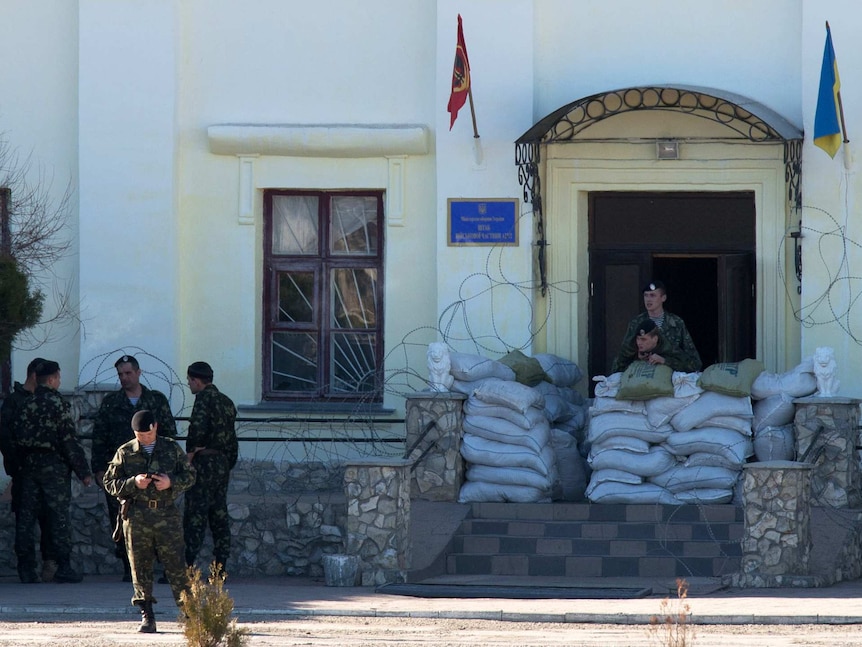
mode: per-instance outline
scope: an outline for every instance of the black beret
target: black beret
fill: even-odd
[[[666,294],[666,289],[665,285],[662,281],[658,280],[653,280],[646,284],[643,289],[643,292],[659,290]]]
[[[657,325],[655,323],[652,319],[648,319],[640,325],[638,329],[637,334],[639,336],[651,333],[657,329]]]
[[[144,432],[149,431],[151,426],[156,423],[153,413],[149,410],[140,410],[133,415],[131,422],[131,427],[133,431]]]
[[[139,365],[138,361],[134,356],[130,355],[123,355],[114,364],[115,368],[125,363],[130,363],[134,369],[138,369]]]
[[[201,361],[196,361],[189,365],[187,372],[188,376],[211,381],[214,375],[212,367],[208,363]]]
[[[45,377],[53,375],[59,371],[60,367],[57,362],[49,360],[42,360],[35,365],[34,369],[37,377]]]

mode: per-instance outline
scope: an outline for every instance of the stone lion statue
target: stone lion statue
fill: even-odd
[[[815,376],[817,387],[817,395],[821,397],[831,397],[837,395],[840,383],[835,375],[837,366],[835,358],[834,351],[831,347],[817,347],[813,357],[813,372]]]
[[[433,342],[429,344],[427,352],[427,360],[429,372],[429,381],[431,389],[438,392],[448,392],[453,383],[454,379],[450,372],[451,366],[451,361],[448,346],[442,342]]]

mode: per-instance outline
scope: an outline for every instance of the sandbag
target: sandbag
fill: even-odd
[[[693,402],[675,414],[671,420],[671,425],[678,431],[687,431],[704,425],[707,420],[715,416],[746,416],[751,417],[753,413],[751,400],[748,396],[743,397],[731,396],[715,392],[709,391],[704,393]]]
[[[586,493],[590,501],[595,503],[616,504],[663,504],[678,505],[679,501],[674,495],[663,488],[652,483],[632,484],[609,481],[604,481],[595,484],[591,483]]]
[[[689,456],[698,452],[709,452],[721,455],[735,465],[742,465],[748,457],[753,456],[753,447],[751,438],[732,430],[707,427],[684,432],[678,432],[671,434],[663,446],[670,452],[677,456]]]
[[[607,376],[602,376],[602,375],[593,377],[593,381],[596,382],[594,389],[595,397],[615,397],[619,390],[622,375],[621,371]]]
[[[672,381],[674,388],[674,397],[683,398],[701,394],[704,390],[698,384],[701,372],[694,372],[688,373],[675,371],[672,376]]]
[[[560,387],[571,387],[578,383],[584,375],[578,365],[571,361],[555,355],[546,353],[539,353],[532,356],[538,361],[551,383]]]
[[[620,450],[607,450],[589,458],[588,462],[594,471],[605,469],[616,469],[630,472],[637,475],[645,477],[655,476],[664,472],[677,463],[676,459],[666,448],[659,446],[652,446],[647,454],[642,454]]]
[[[479,437],[469,433],[465,433],[462,439],[461,454],[469,463],[501,467],[524,467],[532,469],[546,476],[552,476],[556,469],[554,453],[552,446],[548,445],[539,453],[522,446],[498,442]]]
[[[673,370],[668,366],[660,364],[653,364],[643,361],[633,361],[622,374],[620,387],[615,397],[622,400],[648,400],[656,397],[673,396],[674,388],[672,381]]]
[[[621,400],[611,397],[595,397],[589,410],[591,415],[599,415],[603,413],[616,412],[622,412],[640,415],[644,415],[646,411],[646,402],[642,401],[625,400]]]
[[[669,424],[674,415],[685,407],[691,404],[697,399],[698,395],[692,395],[684,397],[661,397],[652,399],[645,402],[645,412],[648,422],[654,427],[659,427]]]
[[[494,404],[508,407],[525,414],[530,407],[544,408],[544,398],[540,393],[525,385],[512,381],[507,381],[499,379],[486,379],[472,392],[475,398],[489,404]]]
[[[568,501],[583,501],[587,482],[585,467],[586,463],[580,454],[577,443],[573,437],[565,432],[552,429],[551,442],[555,453],[559,487],[559,500]]]
[[[515,381],[528,386],[532,387],[545,380],[547,376],[540,363],[534,358],[527,356],[519,350],[516,349],[501,357],[498,361],[513,370],[515,374]]]
[[[751,387],[754,381],[764,370],[763,364],[755,359],[747,358],[739,362],[721,363],[711,365],[704,370],[698,381],[698,385],[705,390],[720,393],[734,397],[751,397]]]
[[[515,374],[513,370],[496,360],[478,355],[450,351],[450,358],[451,364],[450,373],[455,379],[468,382],[486,378],[496,378],[510,381],[515,379]]]
[[[753,434],[752,424],[753,420],[753,416],[715,416],[708,419],[699,425],[701,427],[716,427],[730,429],[749,436]]]
[[[549,424],[545,419],[538,423],[531,429],[527,430],[502,418],[483,416],[468,415],[463,418],[463,429],[465,433],[469,433],[486,439],[498,442],[519,445],[529,449],[538,454],[550,442],[550,429]]]
[[[614,449],[621,449],[637,453],[648,453],[651,445],[648,441],[630,436],[618,435],[605,436],[600,442],[591,445],[590,451],[593,456],[603,451]]]
[[[730,503],[734,495],[734,490],[716,489],[699,488],[691,490],[676,493],[674,496],[682,503],[687,504],[723,504]]]
[[[471,464],[465,474],[467,480],[494,483],[501,485],[516,485],[530,487],[541,490],[546,494],[550,493],[553,484],[548,477],[528,468],[516,467],[497,467],[485,465]]]
[[[470,397],[465,401],[463,409],[465,416],[469,416],[473,415],[504,419],[525,429],[530,429],[542,422],[547,421],[541,409],[533,407],[528,408],[525,412],[517,411],[509,407],[486,403],[474,397]]]
[[[606,481],[611,481],[620,483],[639,484],[644,481],[643,477],[624,470],[609,468],[593,471],[590,478],[590,484],[597,484]]]
[[[566,420],[574,416],[577,411],[577,407],[563,397],[561,389],[547,382],[544,382],[533,387],[534,390],[541,394],[544,400],[544,405],[543,410],[546,418],[552,422],[558,422]]]
[[[654,443],[662,443],[674,430],[668,425],[657,428],[652,427],[645,416],[618,412],[611,412],[596,416],[590,419],[588,428],[587,441],[591,444],[600,443],[604,437],[615,435],[622,435],[634,437]]]
[[[736,470],[740,470],[740,465],[735,460],[731,460],[722,455],[711,452],[696,452],[686,458],[683,464],[687,467],[718,467]]]
[[[695,467],[678,464],[665,472],[649,478],[649,481],[665,488],[675,494],[680,492],[699,488],[732,490],[740,474],[740,469],[729,469],[721,467]]]
[[[816,379],[812,372],[811,362],[804,362],[790,371],[780,374],[763,371],[753,382],[751,388],[751,397],[756,400],[761,400],[771,396],[783,393],[794,398],[805,397],[813,394],[817,390]]]
[[[494,483],[475,481],[466,481],[460,489],[458,503],[487,502],[514,502],[521,503],[548,502],[551,500],[546,493],[539,489],[530,487],[514,485],[502,485]]]
[[[795,416],[795,406],[793,403],[793,397],[783,393],[779,393],[758,401],[753,404],[754,419],[753,420],[753,430],[755,434],[759,431],[768,427],[779,427],[792,423]]]

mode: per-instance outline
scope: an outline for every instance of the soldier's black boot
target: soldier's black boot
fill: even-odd
[[[53,577],[53,581],[59,583],[80,583],[84,577],[79,572],[72,568],[67,559],[58,561],[58,567]]]
[[[18,572],[20,581],[25,584],[38,583],[41,581],[34,565],[23,564],[19,563],[18,568]]]
[[[151,600],[147,600],[139,603],[141,610],[142,619],[138,631],[140,633],[157,633],[156,624]]]

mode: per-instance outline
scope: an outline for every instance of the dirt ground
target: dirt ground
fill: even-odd
[[[239,625],[250,630],[247,647],[301,646],[317,647],[414,646],[428,647],[567,646],[637,647],[665,645],[703,647],[797,647],[804,646],[855,647],[862,644],[862,625],[746,625],[692,626],[693,634],[684,635],[689,641],[672,643],[661,634],[651,634],[648,627],[633,625],[601,625],[396,618],[308,617],[272,622],[244,622]],[[132,617],[126,616],[115,620],[69,621],[59,618],[44,622],[20,621],[7,617],[0,619],[0,647],[26,647],[48,645],[55,647],[110,647],[174,645],[186,645],[180,625],[158,617],[159,634],[136,634],[137,621]]]

